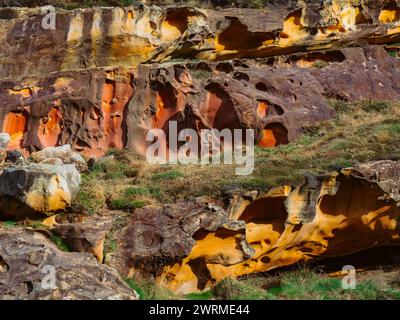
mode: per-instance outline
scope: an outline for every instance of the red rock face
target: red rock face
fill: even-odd
[[[3,128],[2,132],[9,133],[11,138],[9,145],[9,149],[17,149],[22,147],[23,138],[26,131],[27,115],[23,112],[8,112],[3,122]]]
[[[168,137],[169,121],[177,121],[179,131],[186,128],[191,128],[198,132],[202,129],[254,129],[259,147],[273,147],[293,141],[302,131],[305,125],[331,118],[335,113],[329,106],[327,98],[336,98],[345,100],[372,99],[400,99],[399,81],[400,61],[390,57],[382,46],[353,48],[301,55],[297,54],[277,59],[269,59],[256,63],[236,60],[219,63],[207,63],[203,62],[165,65],[161,67],[142,67],[138,70],[115,69],[106,71],[95,70],[61,73],[38,79],[33,86],[22,87],[22,81],[1,81],[0,86],[0,97],[5,107],[0,115],[1,131],[10,133],[12,139],[10,145],[12,149],[23,148],[30,151],[68,143],[88,156],[101,156],[110,148],[128,148],[140,155],[145,155],[149,143],[145,141],[148,130],[154,128],[163,129]],[[312,67],[318,61],[324,61],[323,67]],[[168,142],[163,149],[166,154],[169,148]]]
[[[121,149],[125,146],[126,140],[126,124],[125,120],[126,116],[126,106],[133,93],[133,88],[129,83],[113,82],[105,82],[103,89],[102,106],[101,110],[104,118],[103,120],[104,140],[104,149],[115,148]],[[101,116],[94,113],[93,118],[98,118]]]
[[[53,107],[48,114],[43,117],[40,121],[38,132],[38,136],[42,147],[44,148],[49,147],[56,146],[59,144],[59,140],[62,128],[62,115],[61,111],[59,107]]]

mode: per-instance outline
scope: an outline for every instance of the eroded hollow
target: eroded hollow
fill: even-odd
[[[209,124],[214,128],[219,130],[228,129],[237,129],[241,128],[240,122],[233,104],[228,93],[216,83],[212,83],[207,86],[206,89],[208,92],[205,106],[203,106],[205,117],[206,115],[207,123]]]
[[[187,30],[188,26],[188,19],[191,14],[187,8],[179,8],[168,13],[164,21],[161,26],[161,31],[163,41],[173,41],[181,37],[182,34]]]
[[[24,136],[27,131],[28,112],[24,111],[12,111],[6,114],[3,124],[2,132],[9,134],[11,139],[8,147],[11,149],[21,148],[23,142]]]
[[[399,209],[393,200],[382,200],[383,192],[379,186],[360,179],[355,179],[350,177],[342,176],[338,178],[339,185],[339,189],[335,195],[326,195],[322,197],[319,206],[321,213],[334,217],[338,217],[342,216],[346,217],[346,222],[347,226],[333,231],[334,235],[334,240],[328,248],[327,255],[334,256],[343,255],[343,247],[348,254],[373,246],[380,241],[382,236],[387,237],[388,230],[393,230],[393,234],[397,233],[392,227],[398,224],[397,219],[399,215]],[[366,233],[370,236],[365,237]]]
[[[218,45],[216,46],[218,51],[227,50],[249,50],[257,48],[263,45],[264,42],[269,41],[273,41],[273,37],[270,33],[260,32],[250,32],[247,26],[241,23],[238,18],[231,18],[231,22],[228,28],[219,35],[216,40]]]
[[[262,130],[262,134],[261,139],[258,144],[261,147],[267,148],[274,147],[285,144],[289,143],[288,135],[288,131],[285,126],[279,123],[272,123],[265,126],[266,127]]]
[[[41,118],[39,126],[38,135],[42,148],[57,146],[59,144],[59,140],[61,135],[62,127],[62,115],[60,109],[57,107],[53,107],[48,114]]]

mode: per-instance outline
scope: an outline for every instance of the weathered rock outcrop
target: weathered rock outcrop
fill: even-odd
[[[382,161],[375,163],[361,165],[328,175],[318,177],[306,176],[303,184],[296,186],[285,186],[274,188],[263,194],[256,192],[233,197],[228,207],[215,201],[212,205],[213,210],[207,210],[205,205],[180,204],[175,207],[147,208],[135,212],[129,225],[120,235],[121,248],[113,262],[122,274],[133,276],[138,273],[151,274],[157,277],[159,283],[179,293],[185,293],[203,289],[227,277],[236,277],[257,272],[262,272],[300,262],[315,261],[322,258],[342,256],[378,246],[400,245],[399,162]],[[227,229],[225,221],[229,221],[229,225],[237,227]]]
[[[183,259],[190,254],[192,248],[196,243],[195,239],[204,237],[210,232],[215,234],[213,248],[204,252],[207,261],[227,266],[233,265],[248,259],[253,254],[253,250],[247,245],[245,238],[245,226],[243,222],[230,220],[222,208],[215,204],[215,199],[199,199],[198,201],[161,206],[152,206],[136,210],[129,223],[119,234],[118,252],[108,259],[115,268],[121,273],[128,276],[149,275],[158,275],[162,273],[163,266]],[[229,254],[221,253],[225,248],[232,249]],[[223,238],[228,238],[224,243]]]
[[[158,7],[98,8],[56,12],[56,30],[42,28],[43,15],[39,9],[5,8],[8,13],[0,16],[0,41],[5,44],[0,49],[0,96],[3,110],[0,114],[1,131],[11,134],[10,149],[26,148],[30,151],[69,143],[77,150],[92,155],[102,155],[107,149],[127,147],[143,155],[146,148],[143,137],[149,128],[164,128],[170,120],[177,120],[180,127],[203,128],[255,128],[261,146],[272,146],[290,141],[298,135],[304,124],[330,118],[334,113],[327,107],[326,96],[348,100],[367,98],[396,100],[400,94],[398,84],[400,61],[389,56],[379,44],[399,43],[400,25],[398,4],[394,1],[380,1],[320,2],[311,3],[300,1],[271,3],[266,10],[238,9],[211,10],[188,7]],[[203,62],[189,63],[177,61],[179,59],[203,59]],[[255,62],[245,61],[244,58],[266,58]]]
[[[54,234],[61,237],[66,245],[74,252],[84,252],[91,253],[101,264],[103,261],[103,253],[106,234],[110,231],[112,223],[112,218],[107,216],[95,215],[73,214],[64,213],[62,214],[54,215],[44,220],[43,224],[49,227]]]
[[[137,294],[128,287],[120,277],[116,271],[104,265],[100,265],[90,254],[62,252],[48,239],[42,234],[27,230],[0,227],[0,300],[22,299],[61,300],[133,300],[138,298]]]
[[[4,169],[0,176],[0,212],[2,217],[11,217],[19,219],[34,216],[38,213],[43,214],[49,214],[66,209],[71,205],[73,199],[79,191],[80,182],[81,177],[74,165],[25,163],[14,164]]]

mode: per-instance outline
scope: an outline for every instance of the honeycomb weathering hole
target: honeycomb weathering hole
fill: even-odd
[[[265,92],[269,89],[267,87],[264,83],[260,82],[255,85],[255,86],[257,90]]]
[[[285,126],[279,123],[273,123],[267,125],[262,132],[262,136],[260,142],[257,144],[261,147],[265,147],[266,148],[271,147],[275,147],[281,145],[290,143],[289,142],[288,135],[288,131]]]
[[[164,41],[173,41],[181,37],[182,34],[187,30],[188,26],[188,19],[191,13],[187,9],[184,8],[168,13],[164,21],[161,26],[162,37]]]
[[[267,101],[260,101],[258,102],[257,113],[258,117],[261,119],[265,118],[268,114],[269,105]]]

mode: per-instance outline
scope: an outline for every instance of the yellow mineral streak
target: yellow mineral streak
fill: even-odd
[[[10,95],[22,95],[22,97],[27,98],[31,96],[32,92],[33,91],[29,88],[23,88],[25,89],[16,90],[10,89],[8,90]]]
[[[281,33],[280,37],[279,46],[286,47],[291,45],[295,42],[303,39],[308,36],[308,33],[301,23],[301,11],[297,11],[296,13],[292,14],[284,21],[283,25],[283,29]]]
[[[170,23],[170,22],[166,20],[162,23],[161,28],[161,36],[163,41],[174,41],[181,37],[181,32],[177,26]]]
[[[66,209],[70,205],[71,201],[71,194],[65,191],[60,177],[54,176],[49,181],[45,180],[44,181],[38,180],[37,184],[32,187],[30,192],[27,193],[26,198],[26,202],[28,206],[35,210],[39,212],[53,212]],[[41,185],[46,182],[46,186]]]
[[[77,42],[81,40],[83,35],[83,27],[84,23],[83,18],[81,11],[77,11],[75,16],[73,16],[71,20],[67,37],[67,41],[68,43],[72,43]]]

